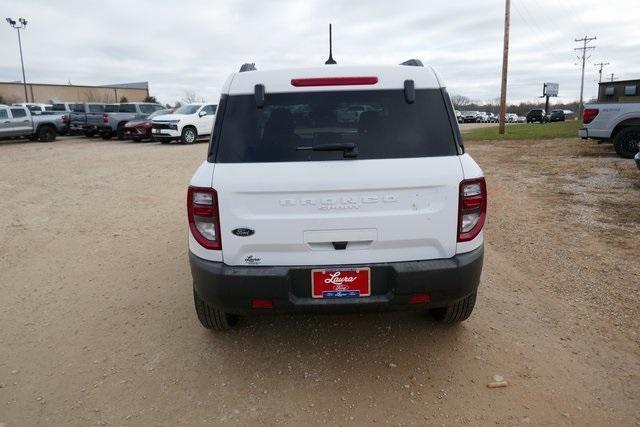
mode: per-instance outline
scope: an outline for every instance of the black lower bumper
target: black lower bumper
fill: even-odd
[[[292,267],[228,266],[223,263],[204,260],[191,253],[189,255],[194,287],[199,297],[214,307],[229,313],[244,314],[255,312],[267,312],[342,311],[422,308],[443,306],[459,300],[475,292],[479,285],[483,262],[483,246],[473,251],[445,259],[376,264],[367,265],[371,271],[371,297],[331,299],[317,299],[311,297],[311,266],[296,266]],[[252,299],[268,299],[273,301],[273,309],[251,309]],[[430,294],[430,301],[425,304],[410,304],[410,297],[416,294]],[[341,265],[336,268],[355,267],[365,267],[361,265],[353,266]]]

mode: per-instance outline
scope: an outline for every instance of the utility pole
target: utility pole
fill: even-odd
[[[505,134],[506,103],[507,80],[508,62],[509,35],[510,19],[510,0],[505,0],[505,9],[504,32],[503,53],[502,72],[501,89],[499,119],[499,134]]]
[[[18,21],[20,25],[14,20],[11,18],[6,18],[6,20],[12,28],[16,29],[18,34],[19,47],[21,63],[22,68],[23,82],[25,97],[25,102],[29,102],[28,98],[25,73],[24,66],[23,57],[21,43],[20,30],[26,28],[27,22],[24,18],[19,18]]]
[[[614,80],[614,78],[615,74],[613,73],[611,73],[610,76],[610,82],[613,82]]]
[[[593,65],[595,66],[599,66],[599,83],[603,82],[602,81],[602,74],[604,66],[609,65],[611,64],[607,62],[600,62],[602,63],[597,63]]]
[[[573,49],[576,51],[582,51],[582,55],[578,57],[582,62],[581,80],[580,93],[580,97],[578,117],[582,117],[583,110],[584,106],[583,101],[584,81],[585,63],[587,58],[590,58],[586,56],[586,51],[589,49],[594,49],[596,46],[586,46],[589,42],[597,39],[597,36],[589,37],[585,35],[585,37],[578,39],[574,39],[575,42],[582,42],[584,46]]]

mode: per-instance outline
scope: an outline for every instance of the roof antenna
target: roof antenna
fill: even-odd
[[[328,60],[325,63],[325,64],[330,65],[336,64],[336,61],[333,59],[332,54],[332,24],[329,24],[329,42],[330,52]]]

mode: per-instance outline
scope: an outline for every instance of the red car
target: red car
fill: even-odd
[[[169,114],[173,112],[173,109],[162,109],[154,112],[144,119],[134,120],[127,122],[124,127],[125,139],[131,139],[136,142],[140,142],[144,139],[151,139],[151,122],[153,117],[160,115]]]

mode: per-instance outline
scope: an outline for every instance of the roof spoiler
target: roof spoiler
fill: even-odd
[[[399,65],[408,66],[413,66],[424,67],[423,63],[418,59],[414,59],[412,58],[399,64]]]
[[[244,63],[240,68],[239,72],[254,71],[256,71],[255,63]]]

